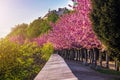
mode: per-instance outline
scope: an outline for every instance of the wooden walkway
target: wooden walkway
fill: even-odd
[[[54,55],[51,55],[50,59],[48,61],[41,71],[40,72],[35,78],[34,80],[79,80],[77,78],[72,72],[62,57],[56,54],[52,54]]]

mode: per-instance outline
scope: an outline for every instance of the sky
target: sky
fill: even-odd
[[[72,1],[70,0],[0,0],[0,38],[3,38],[10,32],[12,27],[16,27],[14,26],[22,23],[26,23],[28,24],[39,17],[42,17],[48,12],[49,8],[51,10],[55,10],[53,9],[57,10],[59,8],[68,7],[68,4],[72,4]]]

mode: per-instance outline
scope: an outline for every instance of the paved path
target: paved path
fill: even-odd
[[[36,77],[34,80],[115,80],[111,78],[115,77],[111,75],[107,75],[96,72],[88,67],[89,66],[85,66],[83,65],[79,62],[67,60],[64,60],[63,58],[56,54],[53,54],[48,61],[44,67]]]
[[[112,78],[116,78],[115,77],[120,79],[120,76],[109,75],[100,73],[93,70],[88,66],[83,65],[81,62],[77,61],[78,62],[74,61],[66,60],[66,62],[69,67],[73,73],[78,79],[79,80],[116,80]],[[117,80],[118,80],[118,79],[117,78]]]

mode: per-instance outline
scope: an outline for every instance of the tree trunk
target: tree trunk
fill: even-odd
[[[72,53],[73,57],[72,55],[72,60],[75,60],[75,49],[73,49]]]
[[[94,62],[94,52],[92,48],[91,53],[92,65]]]
[[[99,61],[101,68],[102,66],[102,54],[103,53],[99,52]]]
[[[67,51],[65,48],[65,58],[66,60]]]
[[[94,57],[94,64],[96,67],[97,63],[97,58],[96,60],[97,54],[95,48],[93,49]]]
[[[115,63],[115,70],[118,71],[119,71],[119,62],[116,58]]]
[[[69,50],[68,48],[67,53],[66,59],[69,59]]]
[[[71,60],[75,59],[74,58],[74,53],[72,48],[71,53]]]
[[[81,49],[81,62],[83,62],[83,51],[82,50],[84,49]]]
[[[79,52],[80,56],[80,61],[83,61],[81,59],[81,55],[82,53],[80,48]]]
[[[78,55],[79,57],[78,52],[76,48],[76,54],[77,54],[76,59],[78,62]]]
[[[86,49],[84,49],[85,61],[86,64],[87,62],[87,53]]]
[[[90,52],[91,51],[87,50],[87,54],[88,62],[89,64],[90,56]]]
[[[78,50],[79,58],[79,62],[80,60],[80,55],[81,57],[80,50]]]
[[[77,55],[76,50],[74,50],[75,54],[75,60],[77,60]]]
[[[92,62],[92,54],[90,49],[89,51],[89,55],[90,65]]]
[[[109,68],[109,58],[108,53],[105,52],[106,56],[106,68]]]

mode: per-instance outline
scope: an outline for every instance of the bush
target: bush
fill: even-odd
[[[48,42],[49,43],[45,43],[41,49],[41,53],[44,55],[42,57],[46,60],[48,60],[50,56],[53,52],[54,50],[52,44]]]
[[[42,59],[41,49],[34,43],[22,44],[24,45],[16,44],[11,42],[6,39],[2,39],[4,40],[0,40],[0,80],[33,80],[33,79],[43,66],[45,63],[46,61],[43,57]]]

